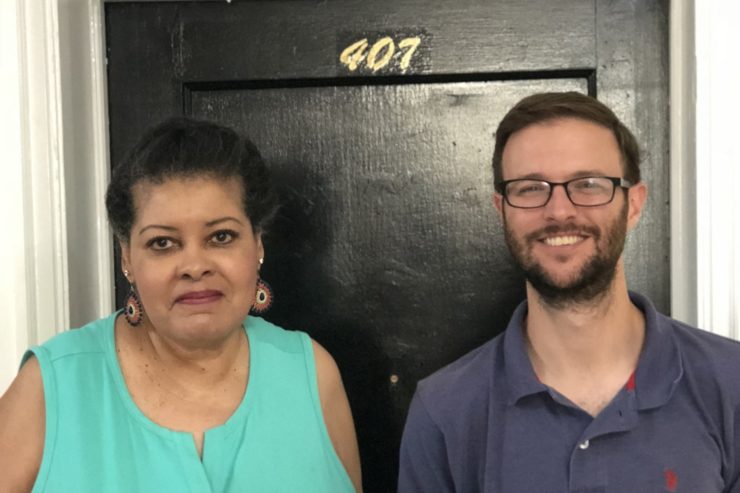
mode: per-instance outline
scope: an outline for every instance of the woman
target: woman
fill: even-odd
[[[225,127],[185,119],[171,119],[149,132],[113,174],[106,198],[109,218],[121,247],[123,272],[132,287],[126,309],[76,330],[66,332],[27,352],[17,378],[0,401],[0,491],[67,491],[206,492],[277,491],[324,492],[361,490],[359,456],[350,409],[336,364],[327,352],[304,333],[286,331],[248,313],[253,306],[269,302],[258,272],[265,256],[262,236],[278,208],[264,164],[255,146]]]

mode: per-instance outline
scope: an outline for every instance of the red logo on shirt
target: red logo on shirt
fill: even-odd
[[[626,384],[626,389],[629,391],[634,391],[636,386],[635,377],[635,372],[633,372],[630,376]]]
[[[676,472],[669,468],[664,470],[664,477],[665,481],[666,489],[671,492],[675,492],[677,487],[678,482],[678,478]]]

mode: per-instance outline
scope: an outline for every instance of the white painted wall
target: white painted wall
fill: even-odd
[[[19,56],[20,48],[17,37],[17,20],[19,16],[16,3],[6,2],[0,4],[0,99],[0,146],[3,150],[3,158],[0,162],[2,177],[0,200],[0,222],[3,238],[0,242],[0,265],[4,266],[4,275],[0,275],[0,311],[3,315],[3,322],[0,326],[0,391],[4,390],[15,371],[19,354],[27,344],[26,328],[27,312],[27,264],[25,246],[27,242],[25,227],[23,182],[23,157],[21,125],[21,88],[19,75],[22,69]]]
[[[1,289],[0,312],[7,316],[1,335],[2,349],[0,386],[9,380],[24,346],[55,334],[55,329],[69,324],[68,308],[67,245],[62,152],[60,133],[61,112],[58,49],[53,40],[56,34],[56,4],[45,1],[29,2],[4,2],[0,12],[2,39],[2,79],[0,91],[4,109],[1,113],[3,148],[10,150],[8,159],[3,161],[3,216],[3,264],[8,275],[0,276]]]
[[[674,317],[725,336],[740,340],[740,194],[734,187],[740,183],[740,149],[737,131],[737,116],[740,112],[740,67],[736,62],[736,47],[740,45],[740,35],[736,27],[740,19],[740,3],[729,0],[714,0],[688,1],[676,0],[671,3],[671,140],[672,174],[671,192],[672,208],[672,313]]]
[[[102,27],[102,0],[3,0],[0,5],[0,141],[3,151],[0,203],[3,239],[0,245],[0,290],[0,393],[4,392],[16,373],[21,356],[28,346],[44,341],[58,332],[109,313],[113,307],[111,243],[102,200],[108,177],[107,134]]]
[[[697,241],[696,245],[697,293],[696,298],[698,325],[740,340],[740,193],[737,188],[740,184],[740,142],[737,123],[740,112],[740,67],[737,62],[737,48],[740,42],[737,26],[740,21],[740,3],[730,0],[696,1],[695,23],[696,71],[695,150],[696,176],[696,207]]]
[[[0,4],[0,144],[3,151],[0,208],[3,239],[0,243],[0,331],[0,394],[8,387],[24,349],[68,327],[105,315],[113,308],[112,252],[102,199],[108,178],[107,135],[102,0],[3,0]],[[740,22],[740,3],[729,0],[674,0],[671,4],[672,303],[675,317],[740,340],[740,193],[727,188],[740,182],[740,152],[737,144],[736,115],[740,109],[740,78],[733,48],[740,45],[740,33],[732,27]]]

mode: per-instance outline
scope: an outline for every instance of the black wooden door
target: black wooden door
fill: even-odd
[[[110,2],[106,3],[111,154],[114,165],[147,127],[173,113],[221,121],[248,134],[256,143],[276,176],[284,205],[276,227],[266,241],[264,276],[276,292],[276,304],[266,318],[285,327],[306,330],[332,353],[340,366],[357,424],[366,491],[394,491],[398,444],[409,400],[420,379],[502,331],[516,303],[524,298],[523,281],[511,265],[491,202],[493,130],[507,108],[524,95],[537,91],[573,89],[597,95],[611,105],[636,132],[647,155],[644,173],[653,194],[642,223],[628,244],[626,256],[630,286],[649,295],[663,311],[669,307],[667,128],[667,3],[662,1],[504,0],[308,0],[238,1],[226,2]],[[119,301],[127,290],[117,273]]]

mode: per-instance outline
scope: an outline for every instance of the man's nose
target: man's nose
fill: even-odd
[[[550,198],[544,207],[544,211],[546,218],[561,221],[571,218],[575,215],[577,210],[575,206],[568,196],[565,185],[561,184],[553,185],[552,192]]]

